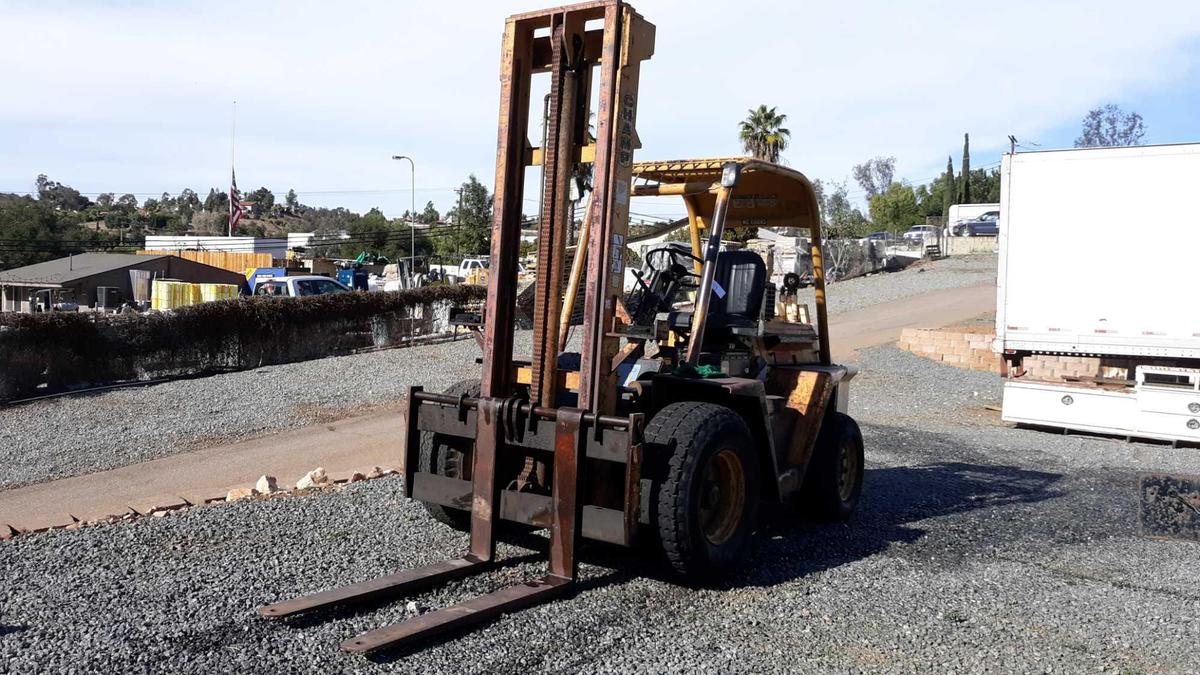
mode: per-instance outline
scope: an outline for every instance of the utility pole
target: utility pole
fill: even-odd
[[[454,189],[458,198],[458,204],[454,223],[455,249],[456,257],[461,255],[459,243],[461,242],[461,223],[463,204],[463,188]]]

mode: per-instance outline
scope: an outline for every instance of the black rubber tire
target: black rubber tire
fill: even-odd
[[[662,552],[672,570],[689,584],[707,584],[719,581],[737,567],[746,554],[754,528],[760,492],[759,463],[753,439],[743,419],[731,409],[717,404],[698,402],[681,402],[668,405],[657,413],[646,427],[644,440],[660,449],[653,468],[656,492],[651,504],[655,511],[652,515]],[[744,498],[740,519],[732,534],[717,545],[704,535],[700,521],[701,490],[707,463],[723,449],[733,450],[742,467]]]
[[[443,435],[430,432],[421,432],[420,461],[421,471],[432,473],[448,477],[457,478],[462,477],[462,463],[466,455],[472,451],[474,442],[470,439]],[[424,501],[424,506],[433,518],[457,530],[465,532],[470,532],[470,512]],[[443,393],[455,396],[465,395],[472,398],[478,397],[480,393],[480,380],[465,380],[452,385]]]
[[[803,506],[806,513],[819,520],[830,522],[843,522],[850,518],[858,506],[862,490],[864,459],[864,445],[861,432],[856,422],[846,414],[835,412],[826,417],[819,433],[801,491]],[[841,483],[843,464],[849,458],[854,464],[850,469],[847,480],[852,479],[853,483],[846,496],[842,495]]]

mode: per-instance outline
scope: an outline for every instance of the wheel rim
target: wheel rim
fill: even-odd
[[[729,540],[738,529],[745,506],[746,493],[745,472],[741,461],[734,450],[726,448],[716,452],[706,465],[701,486],[699,514],[701,527],[705,537],[711,544],[720,545]]]
[[[857,486],[858,474],[858,455],[848,442],[842,444],[839,460],[838,486],[839,496],[842,502],[848,502],[852,500]]]

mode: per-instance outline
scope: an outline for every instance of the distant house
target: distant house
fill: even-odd
[[[268,253],[277,259],[284,259],[293,242],[292,237],[280,238],[268,238],[244,236],[226,237],[222,236],[160,235],[147,235],[145,239],[144,249],[148,251],[160,251],[164,253],[186,250],[209,251],[222,251],[246,253]],[[297,242],[302,240],[297,238]]]
[[[216,283],[243,286],[246,280],[242,274],[183,259],[172,255],[144,255],[97,253],[85,253],[0,272],[0,311],[30,312],[39,307],[44,308],[53,301],[61,300],[76,303],[82,308],[103,305],[113,308],[123,302],[130,302],[139,297],[149,298],[149,281],[155,279],[171,279],[196,283]]]

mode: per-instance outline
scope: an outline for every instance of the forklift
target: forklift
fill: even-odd
[[[800,514],[817,519],[846,520],[860,501],[864,447],[857,424],[846,414],[852,369],[831,362],[818,205],[812,186],[800,172],[749,157],[634,163],[640,64],[653,55],[655,28],[621,0],[597,1],[509,17],[503,39],[499,136],[490,276],[484,312],[474,320],[483,353],[481,377],[439,393],[410,388],[400,459],[403,489],[442,522],[469,533],[469,549],[458,558],[261,607],[262,617],[281,617],[404,596],[493,568],[497,530],[511,524],[550,531],[547,575],[350,638],[341,647],[354,653],[408,645],[570,593],[576,579],[581,538],[658,553],[678,579],[689,584],[711,584],[738,570],[751,541],[760,507],[799,505]],[[801,227],[810,230],[815,326],[797,306],[797,282],[776,292],[761,256],[749,250],[720,250],[727,227]],[[690,244],[649,250],[631,291],[625,292],[625,255],[631,197],[679,196],[687,207]],[[543,168],[531,357],[514,358],[515,307],[525,175],[529,165]],[[573,257],[568,259],[572,184],[590,163],[592,188]],[[549,73],[542,148],[530,144],[530,83],[540,73]],[[584,286],[581,349],[569,352],[567,338],[576,290]],[[588,132],[595,83],[595,134]]]

